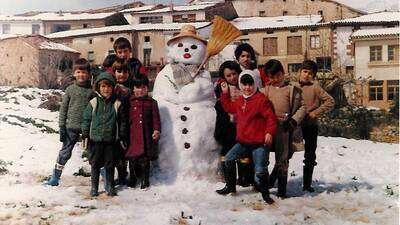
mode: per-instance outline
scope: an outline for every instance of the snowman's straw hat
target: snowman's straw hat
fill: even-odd
[[[199,67],[193,78],[196,77],[202,68],[206,63],[209,59],[211,57],[217,54],[221,51],[232,41],[238,37],[241,36],[241,31],[238,29],[233,25],[221,17],[217,16],[216,15],[213,21],[213,25],[209,41],[207,45],[206,56],[202,63]]]
[[[192,25],[185,25],[183,26],[182,26],[179,34],[170,39],[167,43],[167,45],[170,45],[173,41],[186,37],[190,37],[198,40],[202,42],[206,45],[207,45],[207,41],[198,35],[197,34],[196,28]]]

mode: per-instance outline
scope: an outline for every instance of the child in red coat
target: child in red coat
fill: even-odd
[[[130,141],[129,146],[125,154],[125,158],[129,160],[129,164],[130,176],[128,186],[135,187],[138,179],[141,179],[141,189],[149,188],[149,179],[150,161],[157,159],[158,155],[157,143],[159,139],[161,130],[161,125],[159,111],[157,101],[148,96],[149,81],[147,77],[143,75],[139,75],[133,81],[133,94],[130,99],[129,113],[130,127]]]
[[[236,115],[237,129],[236,139],[238,143],[225,155],[225,162],[224,173],[226,186],[216,192],[223,195],[236,192],[236,183],[234,166],[236,160],[251,154],[253,159],[255,175],[254,180],[260,191],[265,202],[271,205],[274,201],[269,197],[268,182],[268,149],[271,145],[277,128],[277,119],[273,111],[271,103],[262,93],[258,91],[255,85],[255,76],[252,70],[244,70],[239,77],[239,86],[243,94],[234,102],[230,99],[228,86],[225,82],[221,84],[222,89],[221,102],[223,107],[226,112]]]

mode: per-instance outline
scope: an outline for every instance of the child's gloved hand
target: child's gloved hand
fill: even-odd
[[[160,137],[160,132],[156,130],[155,129],[152,135],[153,140],[157,141]]]
[[[61,126],[59,129],[60,138],[60,142],[64,142],[66,140],[67,130],[65,126]]]
[[[221,83],[221,86],[222,92],[226,94],[227,92],[228,94],[229,88],[227,82],[226,83],[225,81]]]
[[[283,129],[287,132],[290,132],[294,131],[294,130],[297,126],[297,122],[292,118],[290,118],[284,121],[282,127],[283,125]]]
[[[271,134],[267,133],[265,136],[265,141],[264,142],[266,146],[271,146],[273,141],[273,138]]]

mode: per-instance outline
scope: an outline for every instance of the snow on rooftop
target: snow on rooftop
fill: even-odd
[[[162,23],[156,24],[141,24],[131,25],[113,26],[109,26],[98,28],[79,29],[53,33],[46,36],[46,37],[51,39],[54,38],[64,38],[69,37],[89,35],[93,35],[105,33],[119,32],[130,31],[134,31],[157,30],[164,31],[175,30],[179,30],[183,25],[190,24],[198,28],[202,28],[210,25],[210,22],[198,22],[194,23],[178,23],[160,24]]]
[[[124,13],[136,12],[145,11],[149,11],[156,7],[156,5],[146,5],[144,6],[131,8],[125,9],[119,12]]]
[[[240,30],[246,30],[269,29],[278,28],[293,27],[297,27],[315,25],[322,21],[322,17],[319,15],[310,15],[306,16],[290,16],[268,17],[258,17],[238,18],[234,19],[231,23],[236,26]]]
[[[161,13],[170,12],[172,7],[173,11],[190,11],[203,10],[209,7],[216,5],[218,3],[208,3],[208,4],[190,5],[185,5],[169,6],[164,7],[164,8],[147,11],[138,12],[138,14],[155,13]]]
[[[395,27],[391,28],[387,28],[371,29],[359,30],[355,32],[350,36],[353,38],[374,37],[387,36],[395,35],[399,36],[400,34],[400,28],[398,27]]]
[[[115,13],[61,13],[51,12],[47,12],[45,13],[40,13],[36,15],[32,16],[14,16],[0,15],[0,21],[37,21],[41,20],[42,21],[57,21],[78,20],[86,20],[103,19],[110,16],[114,14]]]
[[[79,53],[80,52],[76,50],[62,44],[57,43],[49,41],[44,41],[40,43],[39,48],[39,49],[48,50],[58,50],[62,51],[67,52]]]
[[[332,21],[333,24],[340,24],[359,23],[365,23],[378,22],[376,23],[383,22],[399,22],[400,20],[400,11],[395,11],[397,12],[382,12],[369,14],[353,18],[351,18],[340,20]]]
[[[14,38],[22,35],[16,34],[0,34],[0,40],[2,40],[10,38]]]

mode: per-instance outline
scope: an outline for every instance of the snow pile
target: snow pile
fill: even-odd
[[[88,164],[81,159],[82,150],[79,144],[75,148],[71,159],[66,166],[59,187],[41,186],[41,180],[51,172],[60,147],[57,133],[45,131],[44,125],[57,131],[58,113],[38,108],[47,95],[53,94],[53,90],[25,89],[18,89],[0,86],[0,224],[129,224],[165,225],[170,224],[215,225],[228,224],[232,225],[291,224],[398,224],[399,144],[389,144],[338,138],[330,138],[320,137],[314,181],[316,193],[306,194],[301,191],[302,175],[302,153],[296,153],[290,163],[288,194],[291,198],[282,201],[275,197],[276,189],[272,189],[272,197],[276,200],[276,204],[269,206],[260,203],[261,197],[250,188],[238,188],[238,193],[233,196],[219,196],[213,191],[223,186],[221,182],[197,180],[190,177],[170,183],[160,180],[156,181],[152,180],[150,189],[146,191],[119,186],[118,197],[108,198],[103,194],[97,199],[89,199],[90,177],[72,176],[81,167],[88,168]],[[274,162],[272,153],[270,169]]]

